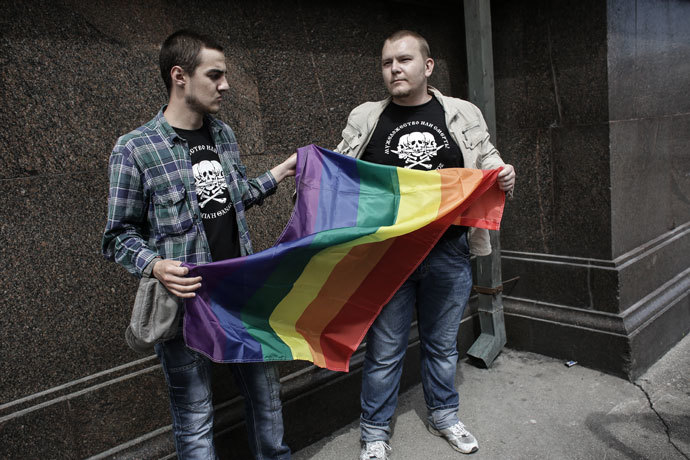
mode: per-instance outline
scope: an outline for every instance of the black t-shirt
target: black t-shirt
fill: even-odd
[[[235,209],[234,209],[218,154],[205,119],[204,125],[196,130],[189,130],[174,128],[177,134],[188,142],[189,151],[191,159],[196,186],[196,191],[204,229],[209,243],[212,260],[217,261],[241,256]]]
[[[445,120],[445,113],[439,101],[434,96],[430,101],[418,106],[401,106],[391,102],[382,113],[370,140],[361,158],[366,161],[411,169],[428,170],[457,167],[464,167],[464,160],[460,149],[450,135]],[[451,225],[445,233],[443,238],[460,238],[466,231],[468,227]]]
[[[361,159],[375,163],[422,170],[430,170],[464,166],[462,154],[458,146],[449,134],[445,121],[445,116],[443,108],[436,98],[432,97],[430,101],[418,106],[401,106],[392,102],[383,110],[376,127]]]

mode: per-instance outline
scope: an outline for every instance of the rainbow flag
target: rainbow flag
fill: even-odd
[[[498,230],[503,211],[504,195],[495,183],[499,169],[487,171],[455,168],[427,172],[380,165],[353,159],[310,144],[299,149],[296,178],[297,202],[288,224],[274,247],[249,256],[190,267],[190,276],[202,276],[202,286],[194,299],[187,299],[184,321],[184,335],[187,345],[217,362],[240,362],[306,360],[331,370],[348,371],[350,358],[381,309],[428,253],[451,223]]]

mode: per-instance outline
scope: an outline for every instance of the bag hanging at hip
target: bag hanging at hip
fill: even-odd
[[[174,338],[177,332],[180,317],[182,310],[182,299],[170,293],[160,281],[151,274],[156,259],[147,266],[139,283],[131,316],[130,323],[125,332],[125,339],[130,348],[141,353],[151,353],[155,344]]]

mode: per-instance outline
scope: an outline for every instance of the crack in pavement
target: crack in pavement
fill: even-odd
[[[637,382],[631,382],[642,391],[646,398],[652,411],[654,412],[663,425],[669,442],[684,458],[690,460],[687,454],[684,453],[674,442],[671,437],[670,432],[670,428],[664,419],[659,412],[655,408],[650,396],[646,390]]]

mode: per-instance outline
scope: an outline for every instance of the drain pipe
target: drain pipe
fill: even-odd
[[[496,146],[494,82],[490,3],[488,0],[464,0],[464,9],[469,100],[480,108],[486,121],[492,141]],[[491,243],[493,250],[490,256],[477,256],[477,285],[475,289],[479,297],[479,314],[481,334],[468,351],[468,355],[481,361],[489,368],[506,343],[506,335],[501,292],[502,287],[499,231],[491,231]]]
[[[493,251],[489,256],[480,256],[476,257],[477,277],[477,284],[473,288],[478,294],[478,312],[481,330],[481,334],[466,353],[470,356],[481,361],[488,369],[491,365],[506,343],[506,335],[502,299],[502,294],[503,287],[501,279],[500,240],[498,231],[490,231]]]

